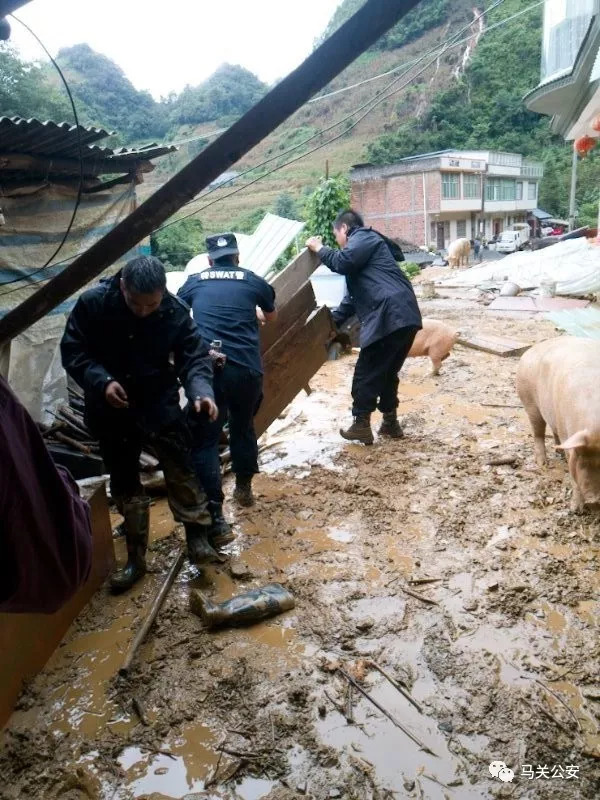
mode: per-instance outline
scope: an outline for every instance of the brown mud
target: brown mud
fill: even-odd
[[[552,453],[546,472],[536,469],[527,421],[514,390],[516,362],[457,346],[435,379],[425,358],[411,360],[401,375],[401,407],[407,437],[401,441],[377,441],[373,448],[344,444],[336,431],[346,418],[354,356],[326,364],[312,382],[313,394],[297,398],[264,441],[257,507],[235,514],[237,536],[231,563],[209,568],[202,574],[184,567],[127,680],[117,672],[136,627],[180,541],[164,499],[153,504],[151,574],[129,594],[116,599],[101,591],[76,622],[42,674],[27,687],[4,735],[0,754],[1,800],[131,800],[135,798],[228,798],[284,800],[295,798],[528,798],[596,798],[600,796],[600,648],[598,636],[599,517],[591,512],[579,517],[568,512],[569,485],[563,460]],[[261,625],[209,633],[188,610],[189,589],[198,587],[217,601],[267,582],[280,582],[295,593],[296,609]],[[549,323],[537,320],[510,320],[458,302],[434,301],[423,306],[426,313],[460,327],[535,341],[556,335]],[[354,689],[351,724],[347,723],[347,683],[336,668],[343,667],[427,749],[422,749]],[[578,778],[525,778],[521,765],[578,766]],[[515,771],[514,781],[505,784],[490,775],[489,763],[500,759]],[[421,708],[421,712],[369,664],[372,660],[404,685]],[[514,456],[514,465],[489,467],[488,460]]]

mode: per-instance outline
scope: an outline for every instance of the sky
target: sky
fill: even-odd
[[[207,78],[223,62],[241,64],[268,84],[283,77],[302,62],[311,51],[314,41],[323,31],[340,0],[172,0],[164,4],[138,0],[33,0],[14,13],[28,24],[54,56],[61,47],[86,42],[95,50],[108,56],[120,66],[136,88],[150,91],[156,100],[172,91],[179,92],[186,84],[195,85]],[[45,57],[36,41],[16,22],[11,20],[12,32],[11,41],[27,60],[37,60]]]

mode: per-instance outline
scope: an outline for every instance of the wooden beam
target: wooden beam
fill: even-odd
[[[27,4],[31,0],[0,0],[0,18],[1,18],[12,13],[19,8]]]
[[[365,4],[294,71],[272,89],[266,96],[110,232],[0,321],[0,343],[16,336],[89,282],[130,250],[260,142],[336,76],[414,7],[420,0],[368,0]]]
[[[316,300],[311,283],[307,281],[293,297],[282,308],[277,301],[278,315],[275,321],[267,324],[260,329],[261,347],[261,353],[266,353],[286,332],[301,316],[305,319],[317,308]]]
[[[504,357],[513,356],[520,356],[530,348],[530,344],[517,340],[494,336],[487,334],[477,334],[473,335],[460,335],[456,342],[466,347]]]
[[[264,366],[265,372],[263,389],[264,399],[255,419],[255,429],[258,437],[262,434],[304,388],[327,359],[327,342],[333,329],[330,313],[327,307],[323,306],[307,320],[300,318],[292,327],[264,356]]]
[[[276,275],[270,282],[276,293],[276,303],[279,308],[283,307],[299,290],[308,280],[320,263],[317,255],[313,253],[308,249],[304,249],[284,270]]]

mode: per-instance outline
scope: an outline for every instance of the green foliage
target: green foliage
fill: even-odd
[[[57,57],[58,62],[65,73],[75,99],[82,107],[84,123],[98,125],[118,131],[124,141],[147,141],[152,138],[165,135],[167,128],[166,119],[159,106],[149,93],[136,90],[120,68],[109,58],[94,51],[88,44],[79,44],[72,47],[61,49]],[[47,71],[50,80],[57,80],[53,75],[52,68],[48,66]]]
[[[298,219],[298,211],[295,199],[287,192],[283,192],[277,197],[273,207],[273,213],[279,216],[289,219]]]
[[[186,86],[180,95],[171,102],[169,110],[169,118],[172,125],[195,124],[216,120],[227,116],[236,117],[242,114],[263,97],[268,88],[251,72],[238,65],[223,64],[203,83],[196,87]]]
[[[151,253],[161,259],[167,268],[178,270],[183,270],[191,259],[203,251],[204,245],[203,227],[201,221],[195,218],[189,218],[170,226],[159,232],[152,234],[151,241]]]
[[[8,44],[0,43],[0,113],[5,116],[21,116],[26,118],[35,116],[43,120],[50,118],[60,120],[72,120],[73,116],[70,103],[65,92],[51,86],[47,80],[44,69],[37,64],[22,62],[14,50]]]
[[[253,234],[259,224],[263,219],[268,210],[262,206],[242,215],[232,222],[231,226],[231,230],[251,235]]]
[[[414,277],[420,273],[420,267],[416,263],[412,262],[400,262],[399,266],[410,281]]]
[[[371,50],[392,50],[400,47],[407,43],[416,39],[426,31],[441,24],[448,18],[449,10],[449,0],[423,0],[420,4],[406,15],[401,21],[385,34],[372,46]],[[365,0],[343,0],[336,10],[322,36],[318,39],[317,44],[321,43],[332,34],[364,5]]]
[[[324,243],[330,246],[337,246],[332,231],[332,225],[339,212],[348,208],[350,203],[350,194],[349,181],[344,177],[338,176],[327,179],[322,179],[319,185],[312,194],[308,197],[305,208],[305,217],[307,224],[305,232],[308,236],[317,235],[322,237]]]

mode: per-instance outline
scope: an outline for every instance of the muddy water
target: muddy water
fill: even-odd
[[[534,466],[529,432],[521,409],[488,407],[484,403],[513,402],[514,361],[458,348],[433,380],[426,359],[412,360],[403,373],[399,392],[407,437],[401,442],[379,442],[372,448],[343,444],[336,431],[347,418],[353,358],[329,363],[312,382],[313,394],[299,396],[262,442],[263,472],[256,479],[257,507],[238,512],[225,503],[239,537],[228,550],[238,567],[210,566],[201,573],[186,565],[139,656],[128,684],[114,677],[133,634],[179,541],[164,500],[152,505],[151,574],[126,597],[97,596],[13,716],[0,764],[7,788],[0,786],[1,800],[127,800],[144,797],[158,800],[199,797],[289,800],[293,798],[484,798],[506,795],[534,800],[600,797],[598,717],[598,524],[592,517],[570,517],[564,463],[557,458],[543,475]],[[198,588],[216,602],[276,579],[296,594],[296,609],[252,628],[206,633],[187,607],[190,588]],[[580,763],[582,777],[577,785],[515,782],[506,788],[491,778],[487,765],[501,757],[517,771],[523,763]],[[348,689],[334,665],[347,668],[388,712],[436,754],[430,756],[361,696],[353,695],[354,725],[342,713]],[[532,323],[503,322],[497,330],[486,314],[470,308],[483,330],[531,340],[551,334]],[[422,714],[370,665],[372,660],[405,685],[422,708]],[[516,466],[488,467],[490,455],[515,455]],[[130,703],[133,693],[144,707],[147,725],[142,724]],[[405,588],[435,603],[412,597]]]

